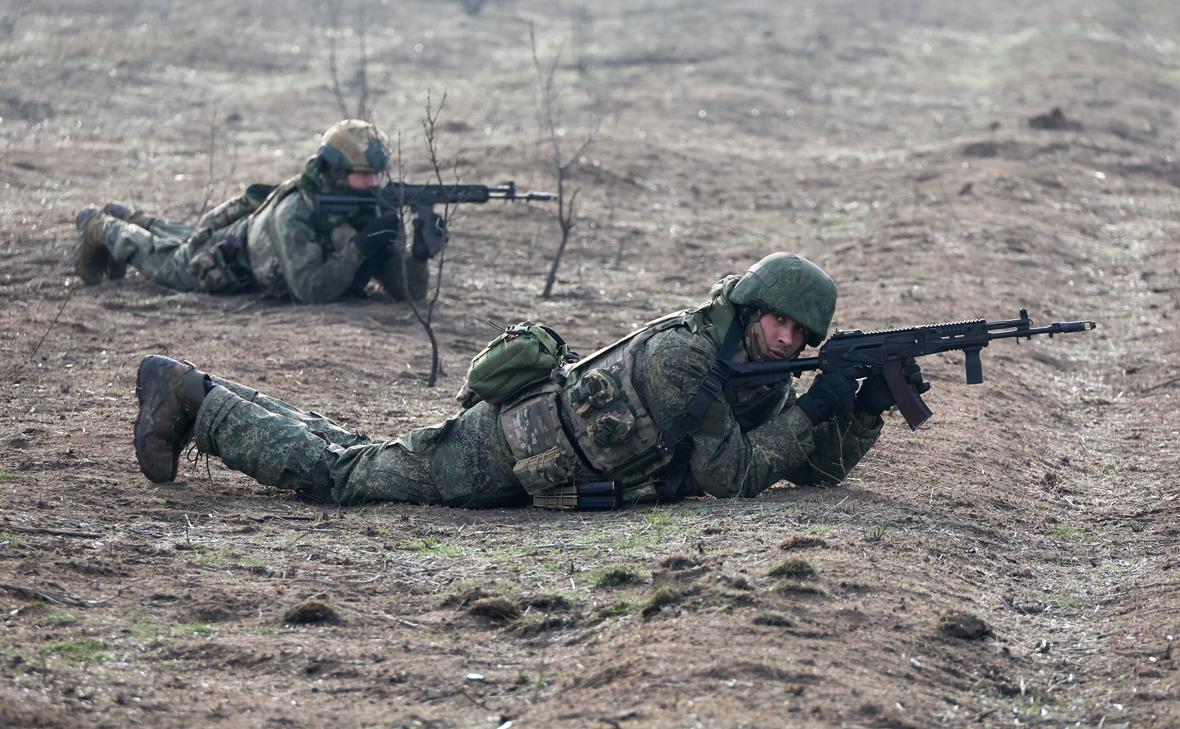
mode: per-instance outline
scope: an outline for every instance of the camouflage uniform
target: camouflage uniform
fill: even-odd
[[[234,383],[217,379],[196,414],[195,438],[199,450],[218,455],[227,465],[269,485],[292,489],[314,498],[344,504],[372,501],[393,501],[475,507],[524,504],[539,493],[534,482],[522,482],[520,442],[555,432],[581,445],[573,451],[573,469],[583,477],[594,472],[589,460],[611,449],[621,421],[611,410],[623,402],[661,429],[686,410],[719,351],[725,331],[739,313],[728,297],[737,277],[721,282],[706,305],[662,320],[589,357],[569,370],[569,379],[564,385],[544,384],[500,407],[481,402],[435,426],[415,430],[393,441],[382,441],[350,433],[321,416],[303,411]],[[814,425],[797,406],[792,384],[740,389],[727,400],[719,395],[713,400],[692,439],[693,447],[688,461],[690,490],[720,497],[751,496],[784,479],[800,484],[832,484],[840,481],[876,441],[883,422],[880,416],[859,411]],[[641,447],[627,465],[596,477],[620,480],[627,500],[655,498],[651,484],[665,473],[671,456],[653,457]],[[580,383],[597,378],[621,379],[610,368],[624,349],[631,353],[628,391],[594,409],[576,403]]]
[[[358,194],[348,183],[349,173],[380,174],[388,170],[388,148],[384,138],[369,122],[345,119],[325,132],[319,151],[308,161],[302,174],[276,187],[253,185],[242,195],[220,205],[190,226],[150,217],[141,212],[130,214],[121,206],[109,204],[101,215],[95,207],[79,212],[80,241],[76,263],[84,282],[96,283],[102,279],[101,264],[109,257],[114,279],[128,263],[158,283],[177,290],[216,293],[259,291],[269,297],[316,304],[336,300],[350,293],[360,293],[371,278],[376,277],[394,299],[425,298],[429,278],[426,256],[416,257],[397,224],[388,226],[382,219],[374,226],[383,230],[371,234],[364,227],[378,218],[376,205],[347,214],[315,216],[314,196],[325,194]],[[367,245],[357,237],[381,238],[381,245]]]
[[[321,303],[337,300],[368,281],[361,268],[381,279],[388,293],[397,300],[424,298],[428,287],[428,264],[410,254],[400,236],[389,259],[378,270],[352,241],[358,230],[375,217],[372,211],[363,211],[351,216],[330,216],[320,226],[313,219],[313,196],[328,188],[312,159],[302,175],[282,184],[263,201],[248,193],[220,205],[191,227],[138,214],[128,221],[105,217],[101,232],[115,260],[128,262],[154,281],[175,290],[214,293],[262,292],[264,296],[306,303]],[[404,260],[406,278],[398,262]]]

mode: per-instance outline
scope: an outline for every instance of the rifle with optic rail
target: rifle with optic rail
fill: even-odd
[[[916,429],[933,414],[917,390],[902,373],[903,360],[944,352],[961,351],[965,353],[966,382],[971,385],[983,382],[981,352],[992,340],[1062,334],[1094,330],[1095,321],[1057,322],[1035,328],[1026,310],[1022,308],[1017,319],[990,322],[983,319],[922,325],[912,327],[869,331],[838,331],[820,347],[816,357],[779,361],[739,363],[715,361],[716,374],[724,386],[769,384],[782,380],[784,375],[813,371],[849,370],[856,379],[867,377],[882,371],[897,406],[911,429]]]
[[[397,211],[404,207],[411,208],[419,221],[425,242],[433,256],[445,245],[445,228],[437,214],[433,211],[434,206],[473,203],[481,204],[494,200],[517,201],[552,201],[557,199],[555,194],[543,192],[518,192],[513,181],[507,181],[497,185],[467,184],[412,184],[400,182],[391,182],[372,192],[338,195],[321,194],[313,196],[313,219],[318,226],[326,228],[327,216],[337,214],[349,215],[363,208],[375,208],[379,214]]]

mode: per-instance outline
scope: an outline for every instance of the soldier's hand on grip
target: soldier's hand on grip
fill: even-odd
[[[797,400],[797,404],[814,426],[839,414],[846,414],[852,410],[855,394],[855,381],[850,371],[842,369],[828,371],[823,371],[815,379],[809,390]]]
[[[400,215],[396,213],[390,213],[376,218],[362,228],[354,238],[356,245],[367,258],[392,250],[394,243],[397,239],[401,224]]]
[[[893,407],[896,403],[887,383],[883,370],[878,370],[872,375],[865,379],[856,395],[856,407],[860,410],[869,414],[878,415]],[[906,382],[920,394],[927,392],[931,385],[923,380],[921,369],[914,358],[910,357],[901,362],[901,372]]]
[[[440,253],[446,246],[448,242],[448,236],[445,219],[431,212],[429,213],[416,215],[413,222],[414,236],[411,251],[414,257],[420,261],[426,261]]]

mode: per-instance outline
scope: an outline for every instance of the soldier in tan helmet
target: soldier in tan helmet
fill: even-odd
[[[77,213],[79,241],[75,256],[75,269],[86,285],[123,277],[129,264],[154,281],[177,290],[216,293],[260,292],[268,297],[321,304],[363,292],[367,283],[375,277],[394,299],[423,298],[427,289],[429,248],[417,240],[407,249],[398,214],[379,215],[375,207],[359,209],[347,215],[315,215],[314,195],[355,193],[380,187],[390,165],[387,139],[368,121],[344,120],[326,130],[316,154],[307,161],[303,173],[276,186],[253,185],[242,195],[217,206],[191,226],[170,222],[111,202],[101,209],[91,206]]]
[[[179,455],[194,435],[197,448],[265,484],[290,489],[314,500],[343,504],[386,501],[480,507],[532,504],[552,508],[608,508],[635,501],[672,501],[697,493],[751,497],[783,479],[797,484],[832,484],[842,480],[876,441],[883,425],[881,413],[895,404],[882,374],[871,375],[857,388],[851,373],[822,372],[803,395],[797,395],[792,382],[722,390],[705,386],[715,361],[764,361],[797,357],[806,345],[817,347],[826,336],[836,304],[836,285],[819,267],[796,255],[775,252],[744,273],[719,280],[702,305],[664,317],[494,404],[485,399],[437,425],[415,430],[392,441],[351,433],[328,419],[166,357],[151,355],[142,360],[137,377],[138,416],[133,433],[140,470],[155,483],[175,480]],[[928,388],[912,360],[906,371],[912,386]]]

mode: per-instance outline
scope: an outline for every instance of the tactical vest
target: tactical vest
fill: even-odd
[[[295,177],[276,187],[259,183],[250,185],[244,193],[220,204],[200,217],[195,225],[195,231],[188,239],[191,266],[198,290],[207,293],[234,293],[256,289],[257,281],[247,250],[250,224],[259,211],[273,204],[298,187],[299,178]]]
[[[611,492],[617,502],[653,498],[660,473],[672,462],[676,452],[660,443],[661,430],[637,391],[634,381],[636,355],[654,335],[680,326],[696,332],[710,321],[706,306],[664,316],[578,362],[562,368],[555,381],[535,387],[501,407],[501,424],[516,464],[513,472],[533,498],[536,506],[561,509],[611,507],[602,494]],[[723,326],[727,328],[733,316],[732,308],[726,306]]]
[[[220,204],[200,217],[194,227],[197,231],[206,228],[216,231],[227,227],[241,219],[254,214],[272,201],[276,202],[297,186],[299,178],[295,177],[277,186],[260,183],[250,184],[244,193]]]

